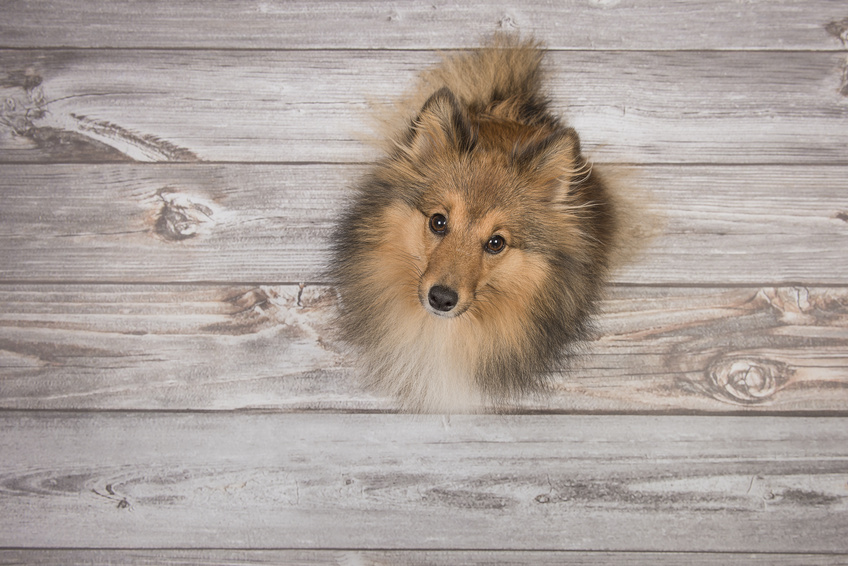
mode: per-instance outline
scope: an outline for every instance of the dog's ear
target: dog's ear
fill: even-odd
[[[585,161],[580,155],[579,139],[574,129],[568,128],[543,138],[517,144],[513,149],[512,162],[523,172],[532,176],[535,181],[534,185],[556,203],[564,202],[567,198],[572,183],[576,176],[585,171]]]
[[[448,87],[443,87],[432,95],[424,104],[420,112],[410,128],[408,139],[408,144],[413,153],[417,155],[423,155],[446,150],[457,150],[461,152],[470,152],[476,143],[476,134],[455,96]]]

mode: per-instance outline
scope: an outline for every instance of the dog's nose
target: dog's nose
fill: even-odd
[[[428,297],[429,304],[435,309],[442,312],[447,312],[453,309],[456,305],[458,301],[458,295],[454,290],[444,286],[436,285],[429,290]]]

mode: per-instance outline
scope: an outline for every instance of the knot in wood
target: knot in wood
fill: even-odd
[[[777,310],[782,318],[795,321],[809,319],[814,322],[815,312],[819,306],[816,297],[812,295],[809,289],[805,287],[781,287],[779,288],[767,288],[760,291],[772,307]]]
[[[786,365],[775,361],[752,358],[721,359],[711,365],[709,372],[711,382],[720,397],[735,403],[748,404],[755,404],[764,402],[770,399],[787,380],[789,371]]]
[[[832,21],[825,25],[826,32],[840,41],[844,46],[848,45],[848,18],[845,18],[840,21]]]
[[[500,29],[507,30],[517,30],[521,28],[513,15],[506,13],[501,18],[498,23]]]
[[[28,135],[35,126],[35,122],[43,118],[46,113],[46,106],[45,97],[41,85],[42,80],[40,76],[22,72],[13,72],[4,81],[0,82],[0,130],[9,129],[17,135],[24,136]]]
[[[214,213],[210,207],[192,200],[184,196],[170,193],[166,191],[160,191],[158,195],[162,201],[162,205],[157,217],[155,225],[155,232],[164,239],[170,241],[179,241],[188,239],[197,235],[200,225],[211,221]]]

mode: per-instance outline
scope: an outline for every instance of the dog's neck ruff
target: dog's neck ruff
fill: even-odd
[[[367,368],[375,385],[400,399],[403,409],[417,412],[442,413],[478,412],[484,403],[476,383],[478,346],[468,341],[474,337],[469,335],[467,325],[462,316],[452,319],[436,317],[422,309],[419,316],[411,317],[388,330],[389,334],[371,358],[371,367]]]

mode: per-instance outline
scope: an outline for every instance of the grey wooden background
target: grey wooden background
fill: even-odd
[[[452,564],[499,563],[578,564],[847,564],[848,548],[848,4],[841,1],[709,1],[416,2],[53,1],[0,1],[0,564]],[[468,48],[498,29],[520,31],[548,43],[553,97],[599,165],[623,169],[633,184],[650,192],[649,212],[663,215],[663,231],[633,264],[615,274],[596,338],[548,398],[530,400],[514,414],[440,417],[397,414],[390,402],[360,389],[351,371],[353,361],[331,334],[334,293],[323,276],[331,228],[349,187],[375,157],[373,122],[443,50]]]

